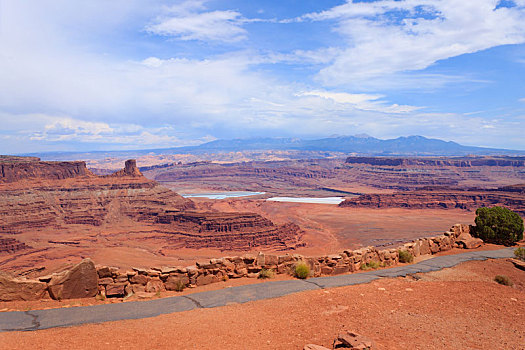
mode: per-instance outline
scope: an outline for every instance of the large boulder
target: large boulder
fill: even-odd
[[[56,300],[82,298],[94,297],[98,292],[98,276],[97,271],[93,262],[91,259],[85,259],[68,270],[53,275],[48,284],[48,290],[51,297]]]
[[[12,301],[35,300],[42,299],[45,295],[47,284],[39,281],[13,278],[0,273],[0,301]]]
[[[480,247],[483,243],[483,240],[479,238],[475,238],[468,232],[464,232],[460,234],[460,235],[456,240],[456,244],[461,248],[468,249],[472,249]]]

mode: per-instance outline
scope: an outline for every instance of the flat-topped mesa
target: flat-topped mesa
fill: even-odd
[[[453,167],[502,166],[525,167],[525,157],[472,157],[450,158],[440,158],[436,157],[428,158],[405,158],[383,157],[349,157],[345,160],[347,164],[365,164],[379,166],[432,166]]]
[[[132,177],[142,177],[143,175],[139,170],[136,164],[136,160],[134,159],[129,159],[131,160],[126,160],[124,169],[118,171],[108,176],[113,177],[123,177],[127,176]]]
[[[42,162],[39,158],[31,157],[22,157],[0,156],[0,183],[8,183],[15,182],[26,179],[42,179],[59,180],[84,176],[94,176],[86,167],[86,163],[82,161],[68,162]]]

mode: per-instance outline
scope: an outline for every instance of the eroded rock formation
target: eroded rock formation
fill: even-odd
[[[42,162],[39,158],[27,157],[10,157],[4,156],[0,158],[0,183],[5,182],[5,183],[14,182],[26,179],[41,179],[56,180],[79,177],[80,176],[92,176],[91,172],[86,167],[85,162]]]
[[[428,208],[439,209],[456,209],[475,210],[480,207],[497,206],[504,206],[525,216],[525,185],[501,188],[494,190],[485,190],[437,189],[399,192],[391,194],[366,194],[358,197],[345,200],[339,206],[344,207],[388,208],[399,208],[422,209]]]
[[[9,159],[9,171],[4,173],[4,181],[0,183],[0,252],[32,251],[29,246],[35,247],[34,251],[49,251],[58,247],[76,249],[74,254],[96,243],[113,247],[122,245],[122,239],[147,240],[152,247],[174,249],[183,247],[188,248],[244,249],[254,247],[265,247],[277,249],[292,249],[300,245],[301,231],[296,225],[278,226],[258,214],[246,213],[226,213],[197,211],[193,202],[143,176],[138,169],[134,160],[127,161],[124,169],[108,176],[97,176],[88,171],[83,162],[61,163],[43,162],[33,159]],[[26,261],[24,268],[28,268],[31,263]]]

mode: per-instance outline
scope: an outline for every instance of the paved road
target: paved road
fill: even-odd
[[[0,331],[30,331],[51,328],[129,319],[138,319],[201,308],[212,308],[237,303],[280,297],[288,294],[313,290],[367,283],[380,278],[398,277],[421,272],[424,273],[454,266],[462,262],[473,260],[481,260],[513,257],[513,248],[500,249],[502,250],[470,252],[459,254],[432,258],[415,264],[362,273],[313,278],[303,280],[275,281],[229,288],[180,296],[170,297],[147,301],[65,308],[19,312],[0,312]]]

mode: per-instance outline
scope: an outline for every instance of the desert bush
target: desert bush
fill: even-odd
[[[398,251],[399,257],[399,261],[402,263],[412,263],[414,259],[414,258],[413,254],[406,250],[400,250]]]
[[[175,282],[174,290],[178,292],[182,292],[185,288],[186,287],[185,283],[181,280],[180,279]]]
[[[383,266],[382,264],[377,261],[372,260],[372,261],[369,262],[361,265],[360,269],[363,270],[376,269]]]
[[[525,261],[525,247],[518,247],[514,252],[515,257],[520,260]]]
[[[475,211],[477,216],[475,220],[476,225],[473,230],[473,235],[480,238],[485,242],[490,243],[501,244],[509,246],[523,239],[523,233],[524,229],[523,220],[518,214],[506,208],[496,206],[491,208],[479,208]]]
[[[513,284],[513,283],[510,279],[510,278],[504,275],[497,275],[496,277],[495,275],[494,281],[502,285],[508,286],[512,286]]]
[[[306,279],[310,274],[310,270],[309,266],[305,263],[303,262],[299,262],[301,263],[296,264],[294,269],[294,273],[295,277],[302,279]]]
[[[258,277],[260,279],[268,279],[273,278],[274,274],[273,270],[270,269],[266,269],[264,268],[259,272]]]

